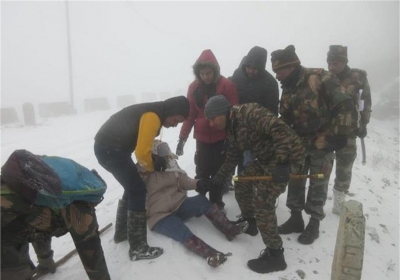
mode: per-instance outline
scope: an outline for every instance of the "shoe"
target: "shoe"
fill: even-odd
[[[304,231],[304,221],[302,216],[302,212],[296,211],[291,211],[291,215],[289,219],[284,223],[282,225],[278,226],[278,230],[279,234],[301,233]]]
[[[319,220],[314,218],[310,218],[310,220],[306,228],[303,232],[298,238],[298,242],[305,245],[312,244],[319,236],[319,228],[320,222]]]
[[[277,249],[273,249],[267,248],[262,250],[259,257],[260,258],[249,260],[247,264],[250,269],[258,273],[268,273],[272,272],[285,270],[287,267],[284,256],[284,248]]]
[[[225,254],[218,252],[216,252],[216,253],[208,257],[207,260],[208,265],[214,268],[219,266],[224,263],[227,259],[227,257],[233,255],[230,253]]]
[[[256,221],[254,217],[248,218],[244,218],[243,216],[239,216],[239,219],[235,221],[234,221],[231,223],[238,224],[239,224],[243,222],[243,221],[247,221],[248,223],[248,228],[243,232],[251,236],[256,236],[258,233],[259,232],[257,226]]]
[[[333,204],[332,213],[339,215],[340,215],[343,209],[343,206],[345,202],[345,198],[346,194],[347,193],[333,189]]]

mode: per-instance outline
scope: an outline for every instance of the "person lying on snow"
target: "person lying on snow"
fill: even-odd
[[[170,152],[169,144],[155,139],[152,152],[153,160],[155,163],[155,172],[149,173],[141,173],[147,188],[147,221],[148,225],[151,230],[169,237],[181,243],[188,249],[207,260],[208,265],[212,267],[217,267],[225,262],[230,253],[225,254],[216,250],[194,234],[190,230],[184,223],[184,221],[194,216],[199,217],[203,215],[207,217],[217,229],[223,233],[229,241],[233,240],[236,236],[242,233],[247,229],[248,225],[247,221],[237,224],[231,223],[220,209],[217,204],[211,204],[204,194],[209,190],[209,182],[205,180],[199,180],[188,177],[185,171],[180,168],[177,162],[177,156]],[[187,190],[196,190],[199,194],[192,197],[187,197]]]

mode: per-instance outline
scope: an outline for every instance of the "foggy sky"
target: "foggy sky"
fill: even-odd
[[[84,98],[108,96],[112,100],[118,95],[135,94],[139,103],[142,92],[186,94],[187,86],[194,79],[192,66],[203,49],[212,49],[221,67],[221,74],[227,77],[231,75],[244,55],[256,44],[268,50],[267,70],[271,72],[270,52],[294,44],[296,51],[304,67],[326,67],[326,54],[330,44],[348,45],[349,66],[367,70],[373,94],[378,94],[383,85],[399,75],[399,2],[332,1],[294,2],[279,1],[239,2],[226,1],[222,2],[188,1],[175,2],[93,1],[76,2],[69,2],[74,98],[78,108]],[[1,107],[21,106],[24,102],[69,101],[69,89],[66,14],[66,5],[64,1],[8,1],[1,1]]]

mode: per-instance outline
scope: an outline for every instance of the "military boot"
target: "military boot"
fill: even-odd
[[[217,267],[224,263],[227,259],[227,257],[233,255],[230,253],[225,254],[216,250],[207,244],[202,240],[193,234],[192,236],[186,239],[183,243],[185,247],[201,257],[206,259],[209,266],[213,267]]]
[[[344,192],[333,189],[333,204],[332,213],[339,215],[340,215],[343,208],[344,202],[345,204],[345,199],[346,193]]]
[[[234,224],[229,221],[226,216],[219,208],[217,204],[212,204],[211,208],[205,213],[205,215],[212,223],[216,228],[224,234],[229,241],[233,240],[236,236],[244,232],[248,229],[249,224],[248,222],[243,220],[241,223]]]
[[[137,212],[133,211],[128,211],[127,219],[128,218],[127,234],[130,247],[129,252],[129,256],[131,260],[149,259],[153,259],[158,257],[163,254],[163,249],[158,247],[150,247],[147,243],[147,227],[146,212],[144,211]]]
[[[124,199],[120,199],[118,205],[116,217],[116,221],[114,238],[114,242],[117,243],[124,241],[127,239],[127,203]]]
[[[259,232],[257,226],[256,221],[254,217],[245,217],[241,215],[238,220],[231,222],[235,224],[240,224],[247,220],[248,224],[248,228],[243,232],[251,236],[256,236],[258,233]]]
[[[249,260],[247,264],[250,269],[258,273],[268,273],[272,272],[285,270],[287,267],[284,256],[284,248],[277,249],[273,249],[267,248],[262,250],[259,257],[260,258]]]
[[[282,225],[278,226],[278,230],[279,234],[281,234],[300,233],[304,231],[304,221],[302,215],[302,213],[298,211],[291,211],[291,215],[289,219],[284,223]]]
[[[316,238],[317,239],[319,236],[319,228],[320,222],[319,220],[314,218],[310,218],[309,222],[306,228],[302,234],[298,237],[298,241],[299,243],[309,245],[307,244],[312,244]]]

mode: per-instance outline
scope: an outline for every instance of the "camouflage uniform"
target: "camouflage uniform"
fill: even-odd
[[[65,208],[55,210],[45,207],[35,205],[31,205],[25,200],[10,189],[7,185],[2,183],[0,191],[1,191],[1,279],[5,280],[26,279],[30,279],[34,267],[29,256],[29,243],[31,242],[39,258],[52,253],[51,248],[51,237],[54,236],[58,237],[64,235],[68,232],[70,233],[87,274],[91,280],[105,280],[110,279],[98,231],[98,226],[93,203],[80,201],[74,202]]]
[[[352,96],[354,104],[358,104],[359,97],[364,101],[364,106],[363,110],[359,112],[360,116],[357,123],[353,125],[353,129],[349,136],[347,146],[336,152],[336,176],[334,184],[334,189],[343,192],[348,193],[351,181],[353,164],[357,156],[357,151],[356,140],[358,129],[368,124],[370,119],[372,102],[371,101],[371,93],[369,84],[367,79],[367,75],[365,71],[357,69],[351,69],[346,65],[345,69],[340,74],[336,75],[339,79],[344,90]]]
[[[324,173],[324,179],[311,179],[306,202],[305,190],[306,180],[294,180],[289,183],[287,201],[287,207],[293,211],[301,211],[304,209],[313,219],[322,220],[325,216],[323,208],[326,201],[330,174],[332,170],[334,157],[332,140],[334,135],[347,135],[351,132],[351,127],[355,112],[351,98],[341,90],[339,80],[331,73],[322,69],[312,69],[299,66],[299,78],[294,87],[288,87],[282,86],[282,92],[280,106],[281,119],[285,121],[300,136],[306,149],[306,165],[302,172],[304,174]]]
[[[226,132],[227,130],[227,138],[230,144],[227,152],[226,159],[214,179],[222,182],[225,178],[231,174],[241,158],[243,151],[248,150],[256,157],[256,160],[246,167],[238,176],[258,176],[271,175],[274,168],[277,163],[289,163],[291,168],[292,173],[297,173],[301,169],[304,162],[304,148],[301,141],[293,131],[282,121],[267,109],[256,103],[250,103],[246,104],[232,106],[230,110],[230,117],[227,121]],[[275,203],[280,194],[284,192],[286,187],[286,183],[274,183],[270,181],[238,181],[235,186],[235,196],[242,213],[242,217],[251,217],[255,215],[257,226],[261,233],[264,242],[268,248],[277,249],[282,247],[282,240],[279,235],[277,229],[277,219],[275,211]]]

